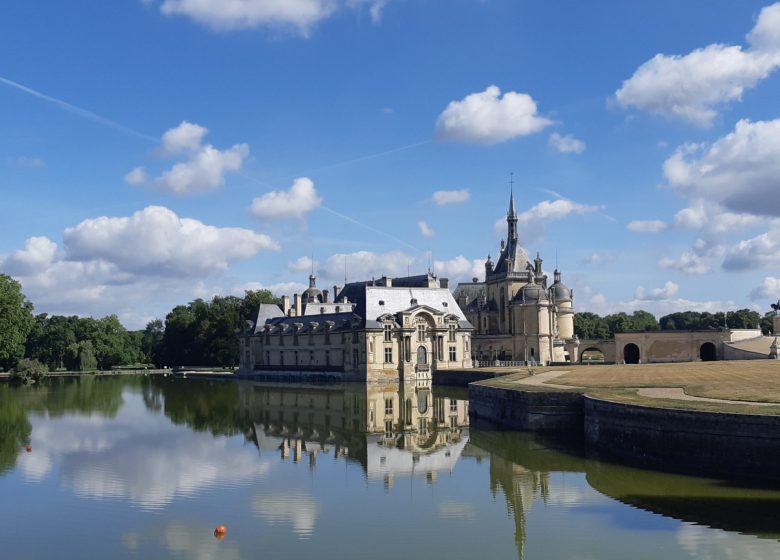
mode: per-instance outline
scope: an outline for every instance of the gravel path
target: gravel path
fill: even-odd
[[[683,388],[677,387],[671,388],[642,388],[638,389],[638,395],[653,398],[672,399],[686,401],[708,402],[730,404],[743,404],[755,406],[772,406],[777,407],[778,403],[773,403],[750,401],[730,400],[713,398],[699,397],[686,394]]]

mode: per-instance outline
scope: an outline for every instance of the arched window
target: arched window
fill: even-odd
[[[419,346],[417,352],[417,363],[420,364],[428,364],[427,349],[423,346]]]

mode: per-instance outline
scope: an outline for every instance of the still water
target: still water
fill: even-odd
[[[425,386],[368,387],[364,385],[300,386],[202,381],[156,377],[56,379],[37,389],[0,386],[0,559],[35,559],[349,559],[633,559],[767,559],[780,557],[780,491],[739,487],[719,481],[637,470],[587,459],[569,448],[530,435],[470,428],[465,391]],[[218,541],[212,532],[219,523],[228,527],[226,538]]]

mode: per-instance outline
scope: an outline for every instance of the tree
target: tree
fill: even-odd
[[[604,339],[610,336],[609,328],[605,320],[596,314],[590,312],[576,313],[574,319],[575,334],[582,339]]]
[[[18,361],[11,372],[10,377],[11,381],[24,384],[33,384],[42,380],[48,372],[47,366],[37,360],[24,358]]]
[[[650,331],[659,330],[660,326],[658,321],[654,315],[644,310],[638,310],[633,312],[633,313],[630,317],[632,325],[632,330],[641,331]]]
[[[159,319],[155,319],[147,323],[145,330],[141,332],[140,347],[145,356],[147,362],[153,363],[158,367],[162,366],[163,358],[162,354],[164,334],[164,323]]]
[[[0,369],[8,369],[12,367],[24,356],[26,339],[33,325],[33,304],[27,300],[22,291],[21,284],[9,276],[0,273]]]
[[[241,304],[240,315],[242,320],[255,320],[260,304],[281,304],[281,299],[270,292],[271,291],[262,289],[263,290],[246,290],[245,295]]]

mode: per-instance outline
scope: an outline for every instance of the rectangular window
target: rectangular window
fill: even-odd
[[[426,326],[423,324],[421,324],[417,326],[417,334],[418,340],[419,342],[423,342],[425,341],[426,331]]]
[[[326,328],[325,333],[325,345],[330,345],[331,341],[330,340],[330,330],[327,326]]]
[[[387,342],[392,342],[392,325],[385,325],[384,328],[384,341]]]
[[[326,367],[331,365],[330,360],[330,351],[326,351],[325,354]]]
[[[449,360],[452,361],[456,361],[457,359],[456,346],[450,346],[449,349]]]
[[[284,346],[284,336],[283,331],[280,327],[279,336],[279,344],[280,346]]]
[[[457,400],[453,399],[450,399],[450,412],[457,412]]]
[[[392,363],[393,361],[393,355],[392,348],[385,348],[384,351],[384,362],[387,363]]]
[[[449,342],[455,342],[456,340],[456,325],[452,324],[450,325],[449,326]]]
[[[393,413],[393,399],[391,398],[389,399],[385,399],[385,414],[388,415],[392,415]]]

